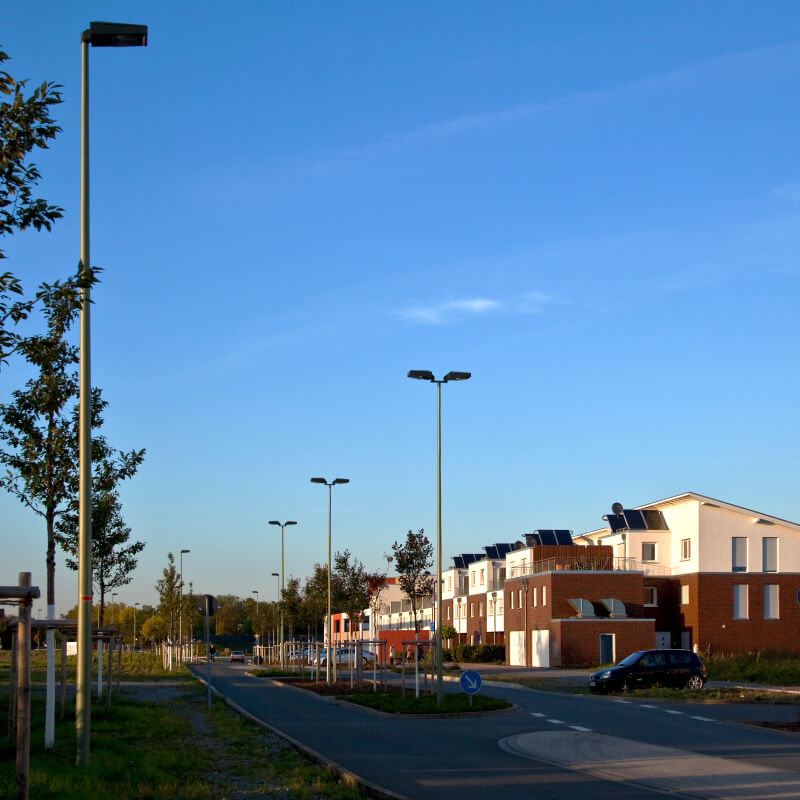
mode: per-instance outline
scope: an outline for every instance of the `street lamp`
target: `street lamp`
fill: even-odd
[[[278,599],[279,605],[282,601],[280,590],[280,573],[274,572],[270,574],[277,578]],[[277,636],[273,636],[273,648],[277,639]],[[276,631],[272,632],[276,634]]]
[[[281,526],[281,570],[280,574],[281,594],[281,621],[280,625],[281,667],[284,668],[284,612],[282,598],[282,593],[285,587],[284,582],[284,527],[292,525],[296,525],[297,521],[288,521],[281,524],[278,520],[269,521],[270,525]]]
[[[259,594],[258,590],[252,590],[252,593],[256,595],[256,624],[259,625]],[[260,629],[259,632],[260,635]],[[259,643],[260,645],[260,640]]]
[[[118,593],[114,592],[112,592],[111,597],[111,624],[113,627],[114,623],[114,598],[118,596]]]
[[[183,555],[192,552],[188,549],[180,549],[180,574],[179,597],[179,657],[182,662],[182,647],[183,643],[182,634],[182,615],[183,607],[182,600],[183,578],[182,561]]]
[[[442,705],[443,695],[442,637],[441,633],[442,621],[442,544],[441,521],[441,385],[448,382],[468,380],[472,374],[468,372],[448,372],[442,380],[437,380],[431,371],[425,370],[412,370],[407,373],[409,378],[429,381],[437,385],[437,541],[436,545],[437,601],[437,616],[435,636],[435,656],[437,675],[437,705]]]
[[[137,633],[136,620],[136,615],[137,609],[141,603],[135,601],[134,606],[134,616],[133,639],[133,647],[134,655],[136,650]]]
[[[92,644],[91,639],[92,571],[91,513],[92,481],[91,458],[92,441],[91,430],[91,382],[90,281],[83,280],[81,290],[79,354],[79,537],[78,656],[76,687],[76,725],[77,743],[76,762],[78,766],[88,767],[90,757]],[[114,23],[92,22],[89,28],[81,33],[81,127],[80,276],[85,279],[91,278],[89,237],[89,46],[108,47],[143,46],[147,44],[147,26]]]
[[[331,522],[332,500],[332,486],[338,484],[348,484],[350,479],[338,478],[330,482],[323,478],[310,478],[311,483],[323,484],[327,486],[329,490],[328,527],[328,552],[327,575],[327,637],[326,660],[326,683],[331,685],[332,635],[331,602]]]

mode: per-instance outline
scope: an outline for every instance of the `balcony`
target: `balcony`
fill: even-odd
[[[642,572],[647,575],[662,576],[670,576],[676,573],[676,569],[653,563],[641,562],[631,558],[617,557],[585,556],[573,556],[569,557],[555,557],[534,562],[530,565],[511,567],[511,577],[515,578],[524,576],[564,570]]]

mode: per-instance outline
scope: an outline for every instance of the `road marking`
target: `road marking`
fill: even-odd
[[[691,716],[690,718],[695,720],[712,722],[715,721],[714,719],[701,716]]]
[[[560,720],[556,719],[549,718],[545,721],[547,721],[552,724],[564,724],[564,722]]]
[[[682,715],[685,713],[680,711],[675,710],[665,709],[666,713],[676,715]]]
[[[642,704],[641,707],[650,709],[654,709],[658,707],[657,706],[646,704]]]
[[[545,717],[546,715],[542,713],[531,712],[531,715],[535,717],[540,718]]]
[[[614,702],[621,704],[631,704],[631,701],[626,700],[616,699]]]
[[[568,726],[574,730],[582,732],[591,732],[591,729],[581,726],[577,725]]]

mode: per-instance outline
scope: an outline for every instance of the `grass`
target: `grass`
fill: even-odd
[[[189,675],[183,666],[178,666],[170,672],[163,669],[160,655],[147,652],[133,654],[125,653],[122,657],[121,680],[154,680],[175,679]],[[46,683],[46,650],[33,650],[31,661],[31,676],[33,684]],[[0,685],[8,685],[10,677],[10,651],[0,651]],[[77,669],[77,656],[67,656],[67,682],[75,684]],[[108,670],[107,651],[104,650],[103,665],[104,680],[108,680]],[[60,682],[60,653],[56,653],[56,684]],[[93,656],[93,672],[96,676],[97,666],[97,652]],[[117,661],[115,655],[114,666],[114,675],[116,678]]]
[[[30,783],[30,800],[56,797],[60,800],[161,800],[176,798],[192,800],[255,796],[272,796],[305,799],[353,800],[360,796],[356,789],[335,781],[326,769],[308,762],[279,738],[237,715],[216,697],[208,711],[205,690],[193,681],[179,687],[153,683],[144,693],[161,699],[144,703],[124,697],[115,701],[110,712],[95,703],[92,712],[92,752],[89,768],[75,768],[74,707],[66,720],[56,724],[56,747],[47,753],[43,749],[43,699],[34,695]],[[15,752],[4,736],[0,738],[0,797],[15,796]],[[6,718],[8,690],[0,690],[0,718]]]
[[[367,692],[339,696],[336,698],[388,713],[417,714],[450,714],[475,713],[499,710],[512,707],[510,703],[504,700],[480,695],[473,696],[471,708],[468,696],[463,694],[444,694],[441,706],[437,705],[436,697],[431,695],[421,695],[417,698],[409,694],[404,697],[398,693],[373,693]]]
[[[709,680],[755,683],[773,686],[800,686],[800,658],[795,654],[776,652],[772,653],[760,653],[732,656],[713,656],[703,659],[707,666]]]
[[[301,677],[298,671],[282,670],[279,668],[267,668],[265,669],[259,669],[251,670],[249,674],[258,678],[272,678],[295,677]]]

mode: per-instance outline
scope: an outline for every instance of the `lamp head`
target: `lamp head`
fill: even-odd
[[[275,572],[274,572],[270,574],[272,574],[272,576],[279,577],[280,577],[279,573]]]
[[[179,552],[182,554],[190,553],[191,551],[188,549],[183,549]]]
[[[333,484],[346,484],[350,482],[349,479],[342,478],[338,478],[333,481]]]
[[[273,520],[268,522],[268,524],[273,525],[278,525],[282,524],[280,522],[276,520]]]
[[[469,379],[471,377],[471,373],[467,372],[463,372],[451,371],[443,378],[444,382],[455,381],[461,381]]]
[[[411,370],[407,373],[407,377],[415,379],[434,381],[434,376],[432,372],[428,370]]]
[[[323,478],[311,478],[310,480],[312,483],[327,484],[327,481]]]
[[[296,521],[288,521],[284,523],[285,526],[294,525],[298,524],[297,523]]]
[[[102,47],[120,47],[147,46],[147,26],[123,23],[91,22],[89,28],[82,33],[81,40],[89,43],[93,46]]]

